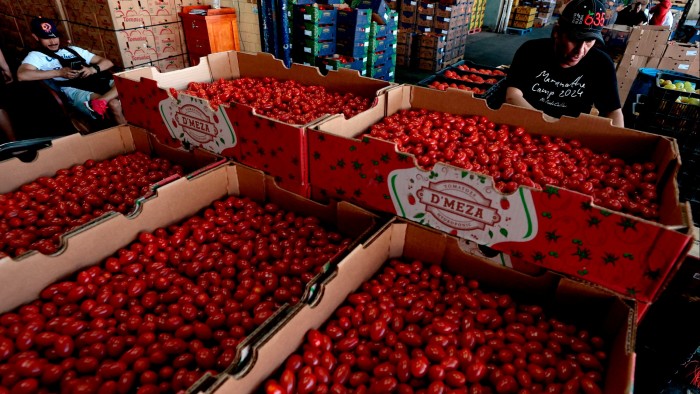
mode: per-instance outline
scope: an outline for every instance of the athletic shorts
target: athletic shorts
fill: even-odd
[[[96,119],[95,114],[86,107],[85,102],[90,101],[93,93],[88,91],[78,89],[71,87],[61,87],[61,91],[68,99],[70,105],[77,109],[81,112],[95,119]],[[114,80],[110,81],[110,86],[113,86]]]

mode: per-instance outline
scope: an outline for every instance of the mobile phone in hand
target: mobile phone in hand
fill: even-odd
[[[77,71],[78,71],[82,70],[83,66],[81,61],[72,61],[71,64],[71,69]]]

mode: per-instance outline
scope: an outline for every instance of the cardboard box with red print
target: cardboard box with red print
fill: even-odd
[[[223,155],[273,175],[282,187],[302,195],[308,195],[308,168],[306,137],[307,125],[293,125],[259,115],[251,106],[240,104],[222,105],[215,109],[205,100],[180,93],[177,98],[172,97],[170,89],[185,90],[190,82],[210,82],[221,79],[228,80],[243,77],[272,77],[284,80],[292,79],[308,85],[320,85],[334,91],[349,92],[365,97],[374,97],[393,84],[359,76],[356,71],[344,69],[329,72],[327,76],[322,76],[317,68],[294,64],[290,70],[269,54],[251,54],[232,51],[208,55],[198,66],[161,74],[154,68],[143,68],[116,74],[115,79],[120,96],[124,113],[129,123],[153,130],[158,139],[174,145],[188,147],[197,146]]]
[[[443,272],[460,275],[465,278],[477,280],[483,287],[511,296],[516,300],[525,297],[533,303],[545,306],[547,315],[590,330],[591,335],[600,336],[605,344],[608,356],[604,362],[604,380],[599,381],[601,392],[623,394],[632,393],[635,364],[634,344],[637,326],[633,320],[634,308],[610,293],[549,273],[539,276],[531,276],[491,264],[464,251],[457,239],[412,223],[396,220],[352,252],[324,277],[320,278],[315,294],[306,302],[297,304],[268,331],[251,340],[243,347],[245,356],[234,363],[236,367],[215,378],[201,379],[190,391],[197,393],[232,393],[243,394],[263,392],[267,379],[279,379],[278,367],[283,366],[287,358],[301,347],[310,329],[322,330],[328,321],[339,316],[338,312],[350,294],[359,294],[366,284],[384,270],[392,259],[416,260],[431,264],[439,264]],[[424,329],[426,320],[419,321],[412,326]],[[479,345],[471,350],[476,354]]]
[[[565,117],[556,122],[545,122],[541,112],[507,105],[498,110],[489,109],[484,100],[476,99],[469,93],[451,89],[445,92],[411,86],[403,86],[387,91],[387,102],[348,120],[330,116],[309,131],[310,180],[313,199],[335,198],[347,200],[368,208],[391,213],[490,247],[511,255],[513,268],[543,267],[603,286],[623,295],[647,302],[653,301],[690,248],[691,241],[689,205],[679,203],[675,177],[680,165],[676,140],[613,126],[609,119],[586,115],[575,118]],[[364,135],[372,125],[402,109],[419,108],[456,114],[485,116],[493,123],[521,126],[529,133],[578,139],[585,146],[596,152],[606,152],[615,157],[655,162],[659,181],[657,191],[660,198],[660,223],[597,207],[589,196],[561,188],[547,186],[544,190],[522,187],[507,195],[497,191],[491,177],[439,162],[430,170],[419,168],[415,156],[398,151],[396,144]]]

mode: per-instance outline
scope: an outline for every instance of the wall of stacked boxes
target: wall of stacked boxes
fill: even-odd
[[[441,70],[463,59],[467,35],[481,32],[485,4],[485,0],[454,0],[450,2],[431,3],[408,0],[404,0],[399,4],[400,10],[399,16],[398,65],[408,67],[412,67],[427,71],[436,71]]]
[[[308,0],[296,1],[289,5],[290,21],[290,33],[292,45],[292,57],[294,62],[306,65],[317,66],[325,72],[342,68],[357,70],[361,75],[388,81],[394,81],[397,54],[398,12],[389,8],[387,3],[382,0],[364,0],[352,2],[351,7],[340,4],[318,4]]]
[[[64,44],[69,42],[113,61],[118,69],[127,69],[149,65],[157,67],[161,71],[181,69],[187,66],[187,51],[182,26],[178,14],[183,6],[203,4],[201,0],[56,0],[16,1],[0,0],[0,41],[5,49],[23,53],[37,47],[31,35],[29,24],[33,17],[42,16],[56,20]],[[256,4],[234,0],[223,0],[222,6],[235,8],[240,21],[241,41],[243,50],[260,51],[259,27]]]

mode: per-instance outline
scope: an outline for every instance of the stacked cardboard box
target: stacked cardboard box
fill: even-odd
[[[414,41],[414,37],[416,36],[415,32],[412,30],[399,29],[397,33],[397,66],[402,67],[407,67],[411,66],[412,60],[412,49]],[[415,41],[417,42],[417,38]]]
[[[316,63],[316,58],[330,56],[336,53],[336,33],[337,11],[332,5],[310,4],[299,5],[298,4],[293,6],[293,30],[292,55],[294,62],[314,66]]]
[[[537,15],[535,19],[534,26],[537,27],[542,27],[550,23],[556,4],[556,0],[541,0],[536,2],[537,8]]]
[[[509,26],[514,28],[523,29],[528,29],[533,27],[538,8],[533,6],[517,6],[513,7],[509,20]]]
[[[659,63],[658,69],[675,71],[695,76],[696,77],[700,77],[700,44],[696,43],[690,44],[671,41],[669,42]]]
[[[367,68],[367,76],[378,79],[393,81],[395,72],[397,53],[397,22],[390,18],[388,24],[382,24],[378,21],[372,21],[370,27],[369,46]],[[398,13],[395,18],[398,20]]]
[[[637,26],[632,29],[629,36],[626,49],[617,67],[617,78],[621,101],[624,102],[636,76],[639,68],[657,68],[666,49],[670,34],[670,30],[666,27],[660,26]]]
[[[438,71],[445,67],[445,53],[447,46],[446,35],[434,33],[425,33],[418,36],[418,68],[427,71]]]
[[[29,23],[33,17],[39,15],[56,20],[64,44],[68,42],[111,60],[119,68],[129,68],[138,66],[151,65],[165,69],[183,68],[186,64],[184,37],[177,13],[183,5],[196,5],[198,0],[105,0],[99,1],[77,0],[41,0],[36,2],[0,2],[0,32],[5,46],[21,51],[36,47],[30,31]]]
[[[342,68],[349,68],[357,70],[363,75],[367,74],[368,53],[370,41],[370,27],[372,15],[372,11],[368,9],[356,9],[344,8],[338,10],[337,21],[337,37],[336,52],[339,56],[332,56],[323,62],[325,68],[330,67],[333,69]]]
[[[472,18],[473,0],[458,0],[435,2],[417,2],[413,0],[402,0],[399,24],[404,39],[399,39],[400,50],[400,64],[405,65],[411,64],[428,71],[436,71],[462,58],[466,41],[466,37],[470,32]],[[412,32],[418,33],[415,40],[408,40]],[[445,45],[434,45],[437,36]]]
[[[480,32],[483,25],[484,16],[485,12],[486,0],[475,0],[471,6],[471,17],[469,21],[469,34],[472,34]]]
[[[172,68],[181,68],[185,66],[186,50],[182,28],[178,15],[182,6],[197,4],[197,0],[170,1],[154,0],[140,1],[130,0],[122,1],[110,0],[97,2],[84,0],[64,0],[63,4],[73,43],[111,60],[119,67],[126,68],[148,65],[167,64]]]

